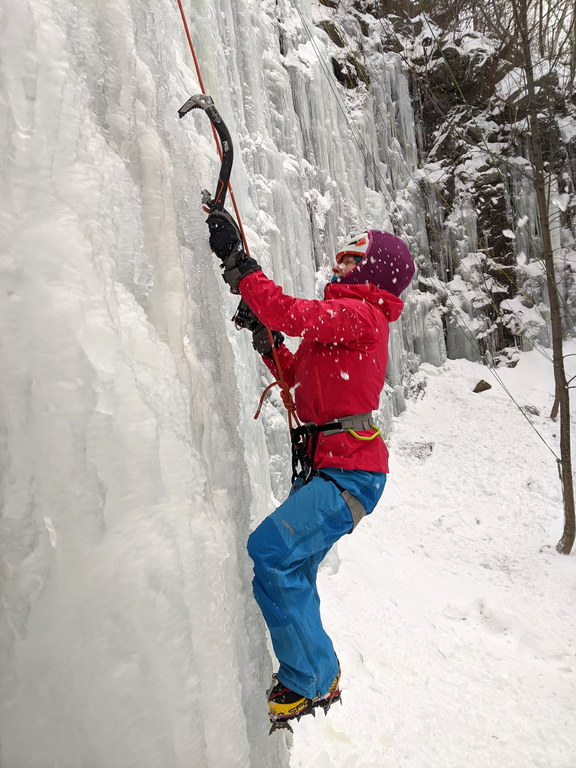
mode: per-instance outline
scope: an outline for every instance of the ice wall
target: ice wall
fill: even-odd
[[[198,88],[175,2],[167,0],[4,0],[0,13],[0,161],[2,172],[0,219],[0,549],[2,584],[0,627],[0,764],[3,768],[164,766],[194,768],[286,766],[285,737],[268,739],[263,694],[272,668],[260,617],[251,598],[245,541],[251,526],[267,513],[287,485],[287,437],[276,395],[266,407],[261,424],[251,419],[265,375],[246,338],[229,323],[235,303],[225,290],[208,247],[198,193],[213,182],[218,164],[207,120],[201,113],[179,122],[176,109]],[[185,3],[207,85],[236,140],[233,181],[252,250],[268,273],[297,295],[312,296],[326,274],[329,253],[344,234],[368,226],[394,227],[409,239],[419,258],[425,258],[426,242],[416,191],[410,180],[413,156],[394,139],[400,120],[410,129],[409,94],[396,58],[372,51],[381,73],[377,110],[372,96],[346,94],[330,86],[321,62],[325,43],[305,1],[191,0]],[[383,420],[403,407],[405,377],[422,359],[440,363],[445,352],[434,302],[409,296],[406,318],[395,326]],[[365,150],[375,158],[376,175],[366,167]]]

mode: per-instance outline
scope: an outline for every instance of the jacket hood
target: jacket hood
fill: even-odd
[[[382,310],[390,323],[398,319],[404,307],[404,303],[400,298],[388,291],[380,288],[371,283],[348,285],[340,283],[329,283],[325,286],[324,293],[324,298],[328,300],[333,299],[353,299],[370,303],[376,306]]]

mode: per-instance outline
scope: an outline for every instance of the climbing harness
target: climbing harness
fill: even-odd
[[[380,429],[374,425],[373,414],[370,412],[343,417],[322,425],[318,425],[312,422],[308,422],[290,430],[292,446],[292,483],[299,480],[301,485],[305,485],[315,477],[319,477],[334,484],[337,488],[350,511],[353,523],[352,532],[367,512],[362,503],[330,475],[314,466],[314,459],[320,434],[328,436],[347,432],[357,439],[370,441],[380,436]],[[358,431],[372,431],[371,435],[365,436],[359,435]]]
[[[305,483],[318,473],[314,466],[315,455],[320,434],[327,436],[347,432],[357,439],[361,440],[370,441],[380,436],[380,429],[375,426],[372,412],[338,418],[326,424],[318,425],[312,422],[308,422],[290,430],[292,446],[292,483],[298,478]],[[372,435],[366,436],[358,435],[358,431],[371,431]]]

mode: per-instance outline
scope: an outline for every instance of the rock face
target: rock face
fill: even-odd
[[[541,251],[528,143],[527,100],[523,87],[510,90],[508,80],[518,81],[519,71],[481,36],[468,34],[460,37],[437,30],[435,35],[428,38],[420,54],[409,59],[414,94],[422,127],[420,151],[424,169],[430,164],[440,164],[444,173],[442,182],[444,190],[436,226],[462,231],[462,212],[467,206],[475,230],[476,250],[484,254],[482,269],[473,279],[461,267],[466,255],[460,248],[452,254],[454,268],[469,285],[481,288],[489,300],[483,311],[494,320],[488,346],[495,353],[512,346],[528,349],[534,341],[547,342],[544,276],[540,263]],[[557,78],[545,71],[537,82],[537,89],[543,94],[539,108],[548,110],[541,118],[542,135],[546,137],[545,155],[552,187],[569,189],[573,206],[574,168],[566,172],[571,143],[563,140],[559,125],[563,119],[569,120],[573,110],[559,92]],[[574,210],[556,213],[561,234],[556,244],[559,261],[563,261],[574,245]],[[526,311],[536,310],[531,321],[518,316],[512,320],[510,302],[518,298]],[[564,281],[566,306],[569,314],[573,311],[572,275],[570,267]]]
[[[323,26],[334,46],[332,61],[334,75],[348,89],[371,88],[371,56],[399,56],[409,81],[416,129],[420,190],[426,210],[426,226],[433,274],[423,271],[420,288],[440,295],[445,308],[444,324],[449,355],[475,357],[489,350],[497,362],[506,363],[513,348],[528,349],[535,343],[549,343],[547,324],[547,296],[531,163],[527,97],[522,73],[505,47],[475,31],[448,30],[442,18],[450,15],[429,3],[416,5],[408,0],[357,0],[345,5],[326,0],[321,4],[339,11],[328,11]],[[563,92],[557,73],[540,65],[535,76],[543,150],[550,191],[550,212],[558,274],[567,330],[572,330],[576,307],[576,292],[574,275],[576,222],[576,101]],[[448,288],[445,297],[433,284],[436,277]],[[467,330],[462,327],[462,313],[466,315]],[[434,21],[422,11],[434,14]]]

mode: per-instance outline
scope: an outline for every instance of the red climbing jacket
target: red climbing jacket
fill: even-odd
[[[372,284],[350,285],[330,283],[325,287],[325,300],[298,299],[287,295],[260,270],[244,277],[239,284],[240,294],[264,325],[292,336],[303,338],[295,355],[283,344],[278,349],[279,359],[286,382],[293,389],[298,416],[301,422],[327,423],[341,417],[378,410],[380,392],[384,385],[388,353],[389,324],[399,317],[404,306],[403,301],[391,293]],[[345,432],[326,436],[320,433],[314,461],[316,468],[331,467],[343,469],[388,472],[388,450],[381,437],[366,442]],[[263,358],[273,374],[277,376],[273,361]],[[362,436],[370,436],[371,432],[358,432]]]

